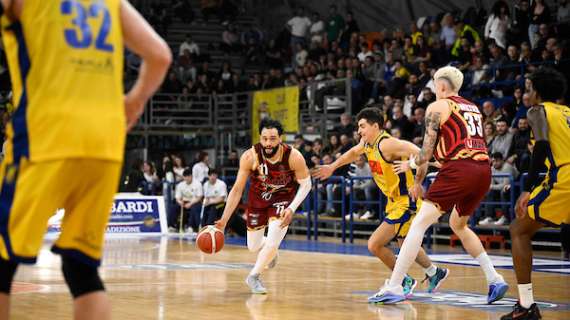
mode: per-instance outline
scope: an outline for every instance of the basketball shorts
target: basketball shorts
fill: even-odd
[[[37,254],[41,246],[48,224],[48,219],[60,208],[66,209],[61,228],[61,232],[51,250],[57,253],[70,256],[90,265],[99,266],[102,253],[102,248],[106,226],[110,215],[112,202],[118,186],[121,168],[121,162],[82,158],[57,160],[34,163],[24,159],[17,164],[2,162],[1,173],[2,183],[0,191],[0,254],[3,259],[25,263],[35,263]]]
[[[460,160],[455,160],[444,163],[442,167],[439,171],[434,181],[429,188],[424,199],[432,203],[444,212],[449,213],[455,208],[460,216],[468,216],[474,213],[474,212],[485,197],[489,189],[491,181],[491,170],[489,162],[485,161],[476,161],[469,159],[464,159]]]
[[[559,227],[561,223],[570,224],[570,210],[568,203],[570,196],[570,165],[566,165],[550,171],[543,183],[532,191],[530,197],[528,204],[528,211],[529,217],[548,226],[555,227]]]
[[[395,231],[396,237],[403,238],[407,235],[412,222],[417,210],[416,203],[412,201],[408,196],[402,196],[397,199],[388,199],[388,202],[386,206],[386,215],[383,220],[385,222],[393,226]],[[417,205],[418,206],[422,204],[419,201]]]
[[[248,207],[246,213],[247,221],[247,225],[248,231],[254,231],[262,229],[266,227],[270,221],[275,219],[279,219],[284,211],[289,205],[291,201],[280,201],[274,203],[267,207],[263,208],[258,208]]]

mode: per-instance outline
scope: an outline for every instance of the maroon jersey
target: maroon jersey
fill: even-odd
[[[443,163],[449,161],[463,159],[472,159],[476,161],[489,161],[486,143],[484,136],[482,115],[478,107],[473,103],[459,96],[453,96],[446,99],[451,109],[451,114],[448,120],[441,126],[438,138],[438,143],[434,155],[438,161]]]
[[[278,202],[290,202],[294,197],[298,188],[298,185],[294,171],[289,167],[289,158],[292,150],[290,146],[282,144],[283,151],[281,159],[275,163],[269,162],[263,155],[263,148],[260,143],[253,146],[256,167],[251,173],[248,197],[248,207],[253,208],[264,208],[269,206]]]

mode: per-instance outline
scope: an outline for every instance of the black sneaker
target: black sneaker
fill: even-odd
[[[538,306],[534,303],[527,309],[521,306],[518,301],[513,308],[512,312],[501,317],[501,320],[535,320],[542,319]]]

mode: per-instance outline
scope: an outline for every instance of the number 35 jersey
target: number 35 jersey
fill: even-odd
[[[120,17],[120,0],[25,0],[19,21],[12,21],[5,14],[1,20],[3,42],[7,57],[12,82],[15,110],[7,130],[8,141],[6,151],[7,161],[19,162],[22,157],[35,161],[43,161],[66,158],[93,158],[117,161],[122,161],[125,140],[126,126],[123,91],[123,47]]]
[[[482,115],[478,107],[473,103],[459,96],[454,96],[446,98],[451,110],[451,114],[447,121],[440,127],[437,146],[433,156],[440,162],[444,162],[462,159],[472,159],[476,161],[489,161],[486,143],[484,136]]]

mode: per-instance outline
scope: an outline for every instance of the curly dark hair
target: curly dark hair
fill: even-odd
[[[259,128],[260,135],[263,129],[275,129],[278,131],[278,135],[281,136],[282,135],[284,130],[282,125],[279,121],[272,119],[268,118],[264,118],[260,123]]]
[[[565,77],[559,72],[554,69],[546,67],[540,67],[528,76],[533,88],[542,101],[550,101],[554,102],[559,99],[563,98],[566,93],[567,87],[567,82]]]

